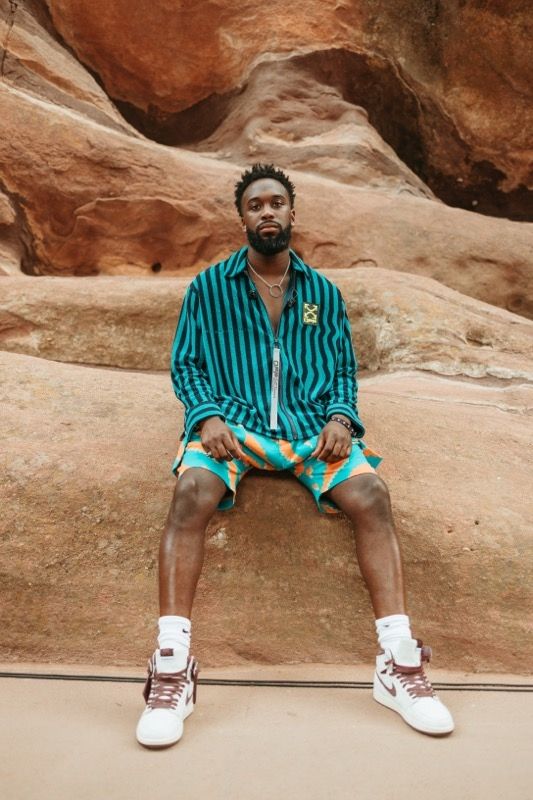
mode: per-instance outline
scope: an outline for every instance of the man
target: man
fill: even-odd
[[[192,604],[203,561],[205,528],[215,510],[232,507],[240,479],[252,468],[289,470],[311,491],[320,511],[343,511],[355,526],[358,563],[370,594],[381,652],[377,657],[373,691],[376,700],[401,714],[409,725],[428,734],[444,734],[454,730],[450,713],[435,695],[423,671],[423,662],[429,660],[429,649],[413,639],[405,608],[402,568],[387,487],[374,471],[381,459],[360,440],[365,431],[357,411],[356,364],[345,307],[338,289],[288,248],[295,219],[295,189],[290,179],[273,165],[255,164],[236,184],[235,201],[249,245],[196,276],[185,296],[173,346],[171,371],[174,390],[185,407],[185,431],[173,469],[178,478],[161,542],[159,570],[160,610],[158,646],[150,662],[145,694],[147,705],[137,725],[137,741],[148,747],[168,746],[182,737],[183,721],[194,709],[198,665],[189,652]]]

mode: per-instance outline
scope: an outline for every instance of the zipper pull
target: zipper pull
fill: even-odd
[[[276,337],[274,344],[272,366],[271,388],[270,411],[270,427],[272,430],[276,430],[278,426],[278,406],[279,388],[280,366],[280,351],[277,338]]]

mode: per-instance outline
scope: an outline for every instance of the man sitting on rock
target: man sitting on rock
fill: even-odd
[[[145,697],[147,704],[137,726],[137,741],[150,748],[170,745],[182,737],[183,721],[194,709],[198,666],[189,653],[192,605],[204,555],[204,531],[215,510],[232,508],[240,479],[252,468],[290,471],[308,488],[321,512],[344,512],[354,525],[358,563],[371,597],[380,648],[374,678],[374,699],[399,713],[410,726],[427,734],[444,734],[453,731],[453,718],[435,694],[422,669],[430,650],[412,637],[405,605],[401,558],[386,483],[374,472],[381,459],[360,440],[365,430],[357,412],[356,364],[345,306],[339,291],[329,280],[304,263],[289,247],[295,216],[295,189],[289,177],[272,165],[256,164],[236,183],[235,202],[249,244],[195,277],[186,292],[172,350],[171,374],[175,393],[185,406],[185,430],[173,470],[178,477],[160,547],[159,578],[160,610],[158,646],[150,662]]]

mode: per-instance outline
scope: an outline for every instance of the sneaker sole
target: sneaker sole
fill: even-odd
[[[136,741],[143,746],[149,749],[162,749],[178,743],[183,735],[184,729],[183,728],[178,736],[171,739],[142,739],[136,733]],[[186,709],[183,719],[183,722],[194,712],[194,704],[192,701]]]
[[[374,685],[373,690],[373,698],[379,703],[400,715],[405,722],[411,727],[419,732],[436,737],[441,737],[446,736],[453,732],[454,726],[445,725],[429,727],[424,727],[410,719],[407,711],[403,711],[397,707],[392,697],[382,690],[379,683]]]

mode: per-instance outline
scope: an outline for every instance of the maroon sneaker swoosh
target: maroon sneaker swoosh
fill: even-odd
[[[383,681],[380,677],[379,673],[376,672],[377,677],[380,682],[382,685],[391,696],[395,697],[397,693],[396,688],[394,685],[392,687],[388,687]]]
[[[187,706],[192,699],[193,699],[193,695],[194,691],[192,690],[189,695],[187,695],[186,700],[186,704]]]

